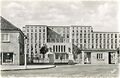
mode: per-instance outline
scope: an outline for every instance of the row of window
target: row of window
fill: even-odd
[[[92,32],[92,30],[78,30],[80,31],[76,30],[72,30],[73,33],[76,33],[74,32],[78,33],[78,32],[82,33],[85,32],[83,33]]]
[[[87,38],[88,35],[88,38],[90,38],[90,34],[78,34],[77,32],[76,37],[80,36],[80,38]],[[73,37],[76,35],[73,33],[72,36]]]
[[[92,43],[106,43],[107,40],[107,44],[112,43],[117,43],[117,39],[113,40],[114,39],[92,39]],[[72,43],[90,43],[90,39],[72,39]]]
[[[66,46],[64,45],[53,45],[53,52],[66,52]]]
[[[86,29],[84,30],[88,29],[91,29],[91,27],[84,27],[86,26],[83,27],[79,27],[75,26],[77,27],[72,27],[72,29],[79,29],[79,28],[83,30]]]
[[[59,37],[64,38],[69,38],[69,34],[65,34],[61,35],[47,35],[48,38],[61,38]]]
[[[26,26],[26,28],[42,28],[41,26]],[[43,29],[44,28],[46,27],[43,27]]]
[[[117,38],[117,34],[92,34],[92,38]]]
[[[94,49],[95,47],[95,49],[99,48],[102,49],[100,48],[109,49],[116,49],[117,47],[117,45],[113,45],[113,44],[110,45],[106,44],[108,45],[103,44],[105,45],[99,44],[100,45],[96,44],[97,45],[92,44],[92,48]]]
[[[85,49],[115,49],[119,47],[115,44],[106,44],[108,45],[104,44],[91,44],[93,45],[87,44],[76,44],[76,46],[77,46],[82,49],[82,48]]]
[[[55,54],[55,59],[63,60],[68,59],[69,55],[68,57],[68,54]]]
[[[107,40],[107,43],[117,43],[117,39],[113,40],[114,39],[102,39],[104,40],[100,39],[101,40],[97,39],[92,39],[92,43],[95,43],[93,42],[98,43],[106,43]]]
[[[117,38],[117,34],[113,35],[114,34],[109,35],[111,34],[92,34],[92,38]],[[88,38],[86,37],[90,38],[90,34],[81,34],[75,33],[77,34],[73,33],[72,32],[72,36],[73,38],[76,34],[76,37],[80,36],[78,37],[82,38]]]
[[[62,39],[57,38],[51,39],[53,38],[49,38],[48,40],[47,38],[47,42],[60,43],[65,43],[63,42],[69,43],[69,39],[61,38]]]
[[[45,29],[38,29],[40,30],[36,29],[27,29],[27,32],[33,32],[33,31],[37,32],[41,32],[43,30],[44,33],[45,31]]]
[[[103,53],[97,53],[97,59],[100,60],[104,59]]]

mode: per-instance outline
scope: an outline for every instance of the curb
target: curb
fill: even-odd
[[[24,69],[26,68],[20,69],[10,69],[0,70],[3,71],[13,71],[26,70],[31,70],[44,69],[55,68],[57,66],[55,65],[51,67],[39,68],[28,68]]]

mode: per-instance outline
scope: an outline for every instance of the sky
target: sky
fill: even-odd
[[[119,31],[118,24],[118,2],[116,1],[79,1],[75,0],[67,1],[67,0],[62,1],[48,0],[50,1],[42,0],[38,1],[38,0],[31,1],[27,1],[21,0],[22,1],[3,0],[1,3],[1,16],[2,16],[8,20],[13,24],[18,27],[22,29],[23,26],[28,25],[50,25],[54,26],[69,25],[75,25],[88,26],[92,26],[94,30],[94,31],[109,32],[117,32]]]

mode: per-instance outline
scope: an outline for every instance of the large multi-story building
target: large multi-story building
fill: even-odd
[[[27,51],[29,59],[31,59],[32,55],[34,57],[41,57],[40,54],[40,50],[43,45],[46,44],[48,48],[51,48],[53,53],[54,53],[54,62],[57,63],[62,61],[63,62],[68,62],[68,60],[73,60],[78,63],[85,64],[108,64],[117,63],[116,59],[117,57],[117,49],[120,45],[120,36],[119,32],[94,32],[92,26],[74,26],[76,25],[68,26],[56,26],[38,25],[27,25],[23,28],[24,33],[26,34],[28,38],[27,45]],[[76,54],[76,51],[78,48],[79,50],[78,54]]]

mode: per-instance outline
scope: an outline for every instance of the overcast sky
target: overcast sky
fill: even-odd
[[[113,2],[109,1],[110,2],[96,1],[28,1],[6,1],[2,0],[4,1],[0,4],[2,5],[1,15],[12,23],[16,26],[20,28],[21,28],[26,25],[30,24],[49,25],[80,25],[85,26],[83,25],[93,26],[95,32],[96,31],[108,31],[117,32],[118,30],[118,23],[117,19],[118,15],[118,4],[117,2]]]

